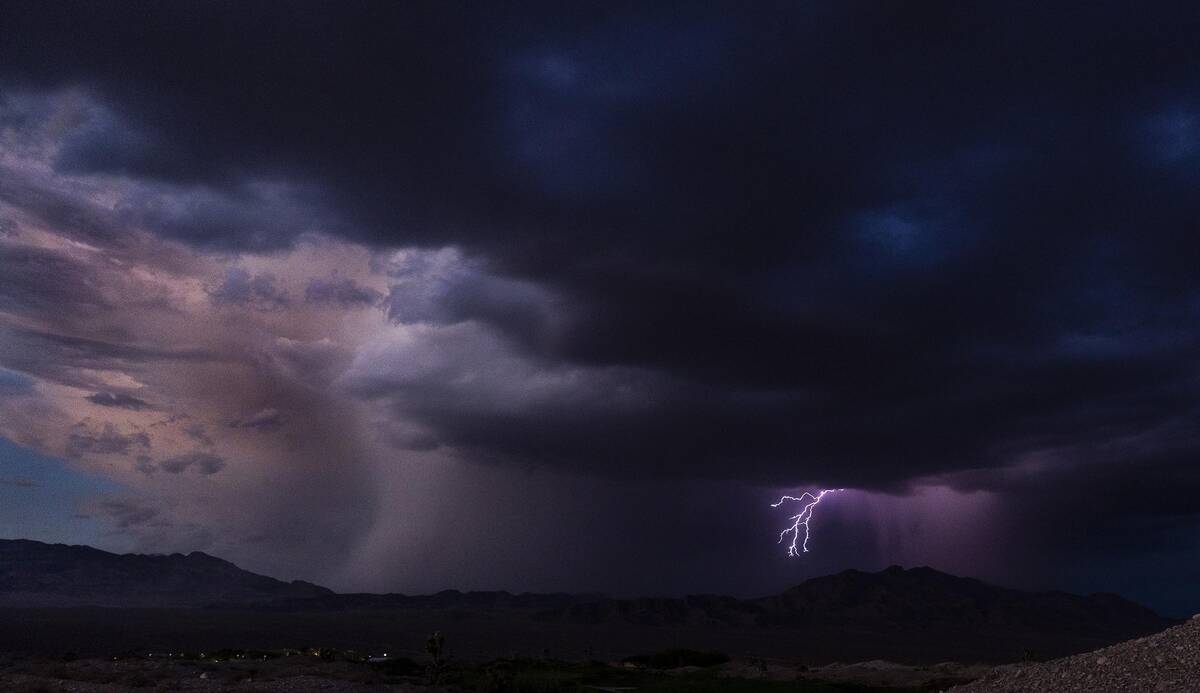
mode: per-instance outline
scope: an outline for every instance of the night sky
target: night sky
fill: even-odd
[[[349,590],[428,592],[448,588],[758,595],[841,569],[925,565],[1010,586],[1120,592],[1174,616],[1200,611],[1200,11],[1195,3],[938,2],[646,3],[71,3],[3,0],[0,4],[0,534],[129,551],[208,551],[253,570]],[[791,559],[776,541],[789,513],[769,507],[781,494],[841,487],[815,510],[809,553]]]

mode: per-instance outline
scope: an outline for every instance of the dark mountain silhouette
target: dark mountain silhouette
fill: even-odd
[[[300,581],[289,583],[243,570],[231,563],[200,552],[167,555],[115,554],[84,546],[49,544],[27,540],[0,540],[0,606],[49,607],[85,606],[132,607],[195,607],[215,604],[228,605],[260,604],[283,599],[311,598],[333,593],[328,589]]]
[[[1132,637],[1157,631],[1175,623],[1136,603],[1112,594],[1075,595],[1061,592],[1028,592],[992,586],[975,579],[952,576],[927,567],[905,569],[895,566],[874,574],[850,569],[834,575],[811,579],[776,596],[745,600],[713,595],[697,595],[676,599],[604,599],[569,605],[541,616],[579,623],[626,622],[647,625],[718,625],[817,628],[850,628],[872,631],[904,629],[968,629],[1015,633],[1022,632],[1108,638]]]
[[[418,597],[399,594],[337,594],[325,588],[300,581],[289,583],[245,571],[226,561],[197,552],[186,555],[118,555],[83,546],[50,545],[26,540],[0,541],[0,606],[233,607],[272,611],[317,612],[404,610],[449,610],[480,615],[506,613],[532,621],[578,625],[681,626],[853,631],[864,633],[972,632],[1018,636],[1026,634],[1116,641],[1161,630],[1174,622],[1114,594],[1081,596],[1058,592],[1034,593],[996,587],[974,579],[957,577],[924,567],[905,570],[895,566],[873,574],[852,570],[807,581],[778,595],[752,599],[700,594],[679,598],[614,599],[601,595],[527,594],[446,591]]]
[[[847,624],[908,624],[916,626],[963,625],[978,628],[1026,629],[1044,632],[1067,632],[1090,635],[1106,635],[1127,630],[1133,634],[1157,631],[1173,623],[1145,607],[1114,594],[1100,593],[1084,596],[1060,592],[1030,592],[1001,588],[970,578],[957,577],[926,567],[907,569],[893,566],[877,573],[866,573],[852,570],[810,580],[775,597],[754,600],[780,623],[811,622]]]

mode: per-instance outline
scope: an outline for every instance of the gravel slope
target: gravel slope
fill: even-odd
[[[970,684],[953,688],[953,693],[1048,692],[1061,693],[1107,691],[1158,691],[1174,693],[1195,693],[1200,690],[1200,613],[1187,622],[1157,634],[1125,642],[1088,653],[1042,663],[1008,665],[995,668],[981,679]]]

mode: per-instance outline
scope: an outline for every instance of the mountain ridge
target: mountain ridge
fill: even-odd
[[[162,554],[116,554],[84,545],[50,544],[26,539],[4,540],[0,541],[0,606],[59,607],[82,606],[131,607],[195,607],[219,604],[241,605],[266,603],[276,600],[316,597],[333,594],[332,590],[302,581],[287,582],[243,570],[229,561],[201,552]]]
[[[848,628],[869,631],[899,631],[971,629],[1010,633],[1045,633],[1117,639],[1153,633],[1175,623],[1139,604],[1112,594],[1077,595],[1064,592],[1030,592],[994,586],[977,579],[951,575],[926,566],[905,569],[895,565],[875,573],[851,569],[805,581],[774,595],[746,599],[714,594],[696,594],[679,597],[615,598],[601,594],[537,593],[444,590],[430,595],[343,593],[302,581],[286,582],[243,570],[231,562],[198,551],[187,554],[114,554],[90,547],[21,540],[0,540],[0,606],[55,607],[86,606],[127,607],[235,607],[275,611],[449,610],[476,612],[520,612],[537,621],[580,625],[623,624],[639,626],[708,626],[797,629],[811,628]]]

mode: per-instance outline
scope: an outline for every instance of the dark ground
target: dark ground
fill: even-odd
[[[496,659],[486,662],[446,661],[437,666],[429,655],[419,660],[396,656],[368,658],[358,651],[308,650],[185,652],[148,652],[101,658],[0,655],[0,691],[22,693],[107,693],[143,689],[175,691],[317,692],[498,693],[573,693],[634,690],[667,693],[718,691],[753,693],[798,693],[911,692],[940,690],[973,680],[986,672],[986,668],[943,665],[932,667],[903,667],[880,662],[822,668],[787,666],[756,660],[730,660],[719,653],[678,650],[660,652],[616,662],[572,662],[543,658]]]
[[[1050,658],[1112,644],[1087,638],[1041,640],[940,626],[856,632],[848,629],[638,625],[616,622],[581,624],[538,620],[527,611],[444,609],[301,611],[229,609],[0,608],[0,691],[98,693],[133,690],[356,691],[584,692],[593,690],[794,692],[907,691],[942,690],[985,674],[988,663]],[[432,631],[445,633],[448,664],[435,679],[425,644]],[[632,656],[683,650],[721,653],[721,664],[676,660],[674,655],[627,663]],[[387,653],[384,665],[366,660]]]
[[[710,626],[642,626],[622,623],[582,624],[537,621],[525,613],[497,611],[484,613],[453,610],[398,610],[286,612],[218,609],[113,609],[91,608],[37,609],[0,609],[0,652],[58,656],[69,651],[80,656],[109,656],[127,651],[172,650],[202,651],[224,648],[261,649],[327,647],[420,656],[425,639],[431,631],[444,631],[458,660],[484,661],[502,657],[551,657],[567,661],[612,660],[640,653],[676,648],[721,651],[735,657],[753,657],[808,666],[879,659],[915,664],[930,664],[943,661],[1002,663],[1027,658],[1043,659],[1085,651],[1112,643],[1087,637],[1040,639],[1035,636],[989,635],[985,630],[910,627],[883,632],[856,632],[852,630]]]
[[[0,659],[0,685],[6,693],[44,693],[66,691],[77,693],[106,693],[129,690],[282,692],[429,693],[475,692],[484,693],[586,693],[592,691],[634,690],[655,693],[703,693],[710,691],[741,693],[892,693],[938,690],[954,681],[944,679],[933,687],[887,686],[797,678],[794,672],[786,678],[742,677],[739,672],[723,668],[666,671],[634,670],[602,663],[567,663],[550,661],[504,660],[477,666],[454,666],[443,672],[437,684],[418,666],[406,673],[392,673],[370,664],[339,661],[327,662],[311,655],[293,655],[267,661],[151,660],[78,660],[67,662],[43,659]]]

